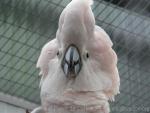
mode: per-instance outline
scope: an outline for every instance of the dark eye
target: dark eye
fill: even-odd
[[[60,52],[59,54],[59,50],[57,53],[57,56],[59,56]]]
[[[89,58],[89,53],[86,53],[86,58]]]

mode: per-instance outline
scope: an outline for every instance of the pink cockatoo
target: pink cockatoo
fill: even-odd
[[[117,56],[112,47],[113,44],[109,37],[103,29],[95,24],[95,21],[91,6],[93,2],[92,0],[72,0],[66,7],[63,11],[60,17],[59,22],[59,26],[56,34],[56,38],[47,43],[43,48],[37,63],[37,67],[40,68],[41,82],[40,84],[41,88],[41,107],[35,109],[31,113],[109,113],[109,105],[108,100],[114,100],[114,96],[118,94],[119,92],[120,81],[117,66]]]

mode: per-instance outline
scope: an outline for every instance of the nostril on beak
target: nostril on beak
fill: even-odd
[[[66,53],[65,51],[64,57],[62,61],[62,68],[64,72],[64,74],[67,76],[65,77],[71,78],[69,77],[74,77],[75,78],[79,73],[82,67],[81,57],[79,51],[77,47],[73,45],[71,45],[66,49]]]

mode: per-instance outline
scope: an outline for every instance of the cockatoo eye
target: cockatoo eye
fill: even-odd
[[[58,49],[57,56],[59,59],[62,55],[62,52],[59,50]]]
[[[87,51],[86,56],[86,58],[89,58],[89,53]]]
[[[86,60],[90,57],[88,52],[86,51],[83,56],[84,60]]]
[[[59,56],[59,50],[57,53],[57,56]]]

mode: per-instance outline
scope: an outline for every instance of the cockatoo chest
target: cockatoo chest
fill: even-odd
[[[42,105],[46,113],[109,113],[109,106],[108,101],[102,93],[98,92],[78,92],[70,90],[69,90],[58,96],[53,96],[47,93],[46,92],[41,94],[42,101]]]

